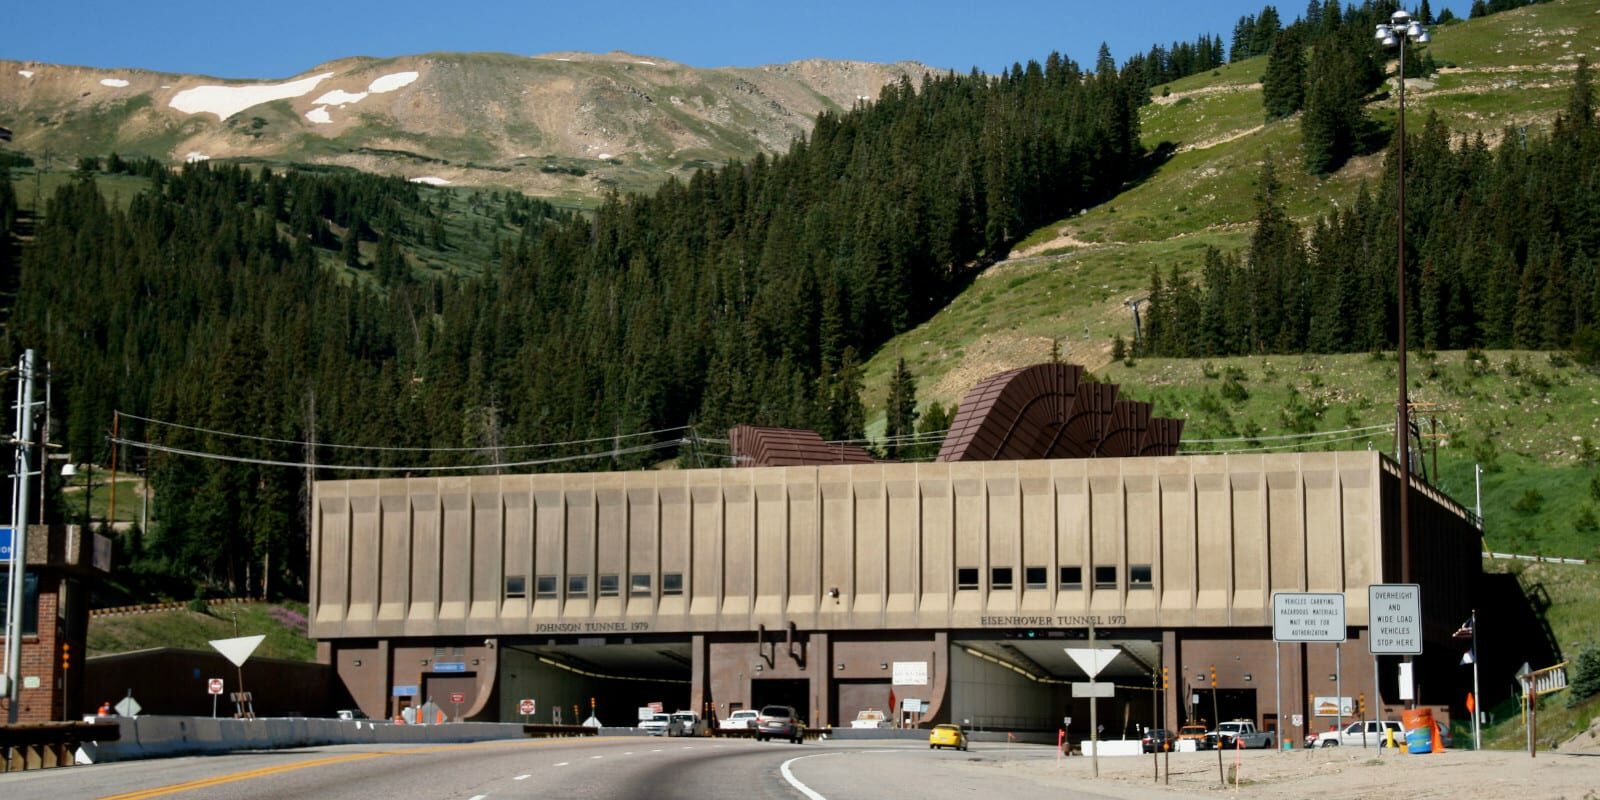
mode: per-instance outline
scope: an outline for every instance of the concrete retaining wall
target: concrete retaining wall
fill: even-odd
[[[96,763],[199,754],[214,754],[245,750],[270,750],[330,745],[380,743],[452,743],[523,738],[521,723],[455,723],[428,726],[398,725],[382,722],[310,718],[275,718],[247,720],[145,715],[137,718],[117,718],[121,731],[121,741],[86,744],[77,752],[78,763]]]

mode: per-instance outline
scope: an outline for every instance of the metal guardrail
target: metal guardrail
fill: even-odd
[[[1506,560],[1518,560],[1534,562],[1579,565],[1584,565],[1590,563],[1587,559],[1555,557],[1548,557],[1540,555],[1527,555],[1485,551],[1481,554],[1483,558]]]
[[[80,722],[52,722],[48,723],[28,723],[0,726],[0,772],[8,772],[75,765],[75,753],[79,746],[87,742],[113,741],[120,739],[120,727],[114,723],[110,725]]]

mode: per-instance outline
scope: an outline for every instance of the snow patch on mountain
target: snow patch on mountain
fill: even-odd
[[[410,179],[410,182],[439,186],[449,185],[451,182],[445,179],[433,176],[424,176]]]
[[[129,86],[129,81],[123,79],[108,78],[100,80],[100,84],[108,87],[119,88],[123,88]]]
[[[187,114],[212,113],[222,120],[253,106],[275,100],[300,97],[312,91],[320,82],[335,74],[330,72],[286,83],[236,86],[204,85],[181,91],[174,95],[168,105]]]
[[[185,155],[185,163],[197,163],[203,161],[210,160],[210,156],[197,151],[192,151]]]
[[[372,93],[384,93],[396,90],[410,84],[418,79],[419,73],[415,71],[407,71],[387,75],[377,78],[369,84],[368,91]]]
[[[34,71],[28,70],[18,70],[18,74],[25,78],[31,78],[35,75]]]
[[[327,105],[342,106],[359,102],[368,96],[368,92],[348,92],[336,89],[325,94],[313,101],[316,105]]]
[[[318,106],[305,113],[305,117],[312,122],[318,124],[332,124],[332,119],[327,110],[326,106]]]

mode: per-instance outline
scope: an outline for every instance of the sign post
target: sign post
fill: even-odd
[[[1273,617],[1273,633],[1275,645],[1275,711],[1282,720],[1281,696],[1281,643],[1333,643],[1337,645],[1347,640],[1345,609],[1345,596],[1341,593],[1306,593],[1276,592],[1272,594]],[[1336,665],[1336,680],[1339,669]]]
[[[208,680],[208,692],[211,696],[213,701],[213,720],[217,715],[217,702],[218,698],[224,691],[224,682],[222,678],[212,678]]]
[[[465,701],[465,696],[464,692],[451,692],[450,699],[454,707],[454,715],[456,723],[461,721],[459,710],[460,705]]]
[[[1383,703],[1379,689],[1379,670],[1377,657],[1382,654],[1407,655],[1421,655],[1423,650],[1421,619],[1421,593],[1419,584],[1374,584],[1369,586],[1369,651],[1373,657],[1374,691],[1379,729],[1383,730]]]
[[[243,689],[242,665],[265,639],[265,634],[208,641],[211,646],[226,657],[238,669],[240,692],[236,692],[236,716],[245,719],[254,719],[253,703],[248,692]]]
[[[1088,627],[1088,648],[1064,648],[1065,652],[1087,675],[1089,679],[1083,692],[1091,699],[1090,733],[1093,752],[1093,775],[1098,778],[1098,744],[1097,699],[1099,695],[1095,678],[1116,656],[1119,651],[1113,647],[1104,649],[1096,647],[1096,634],[1094,625]],[[1074,684],[1074,696],[1085,696],[1078,693],[1078,685]]]

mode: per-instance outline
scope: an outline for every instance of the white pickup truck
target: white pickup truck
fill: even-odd
[[[1400,722],[1393,720],[1377,721],[1373,720],[1359,721],[1350,722],[1344,729],[1312,734],[1307,737],[1307,746],[1326,747],[1340,746],[1379,747],[1386,746],[1388,738],[1385,734],[1385,729],[1393,731],[1397,745],[1404,743],[1404,733]]]
[[[1241,746],[1246,749],[1261,748],[1270,749],[1274,747],[1275,737],[1271,731],[1258,731],[1252,721],[1243,719],[1220,723],[1215,732],[1219,746],[1225,749],[1232,749]]]

